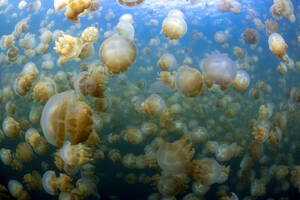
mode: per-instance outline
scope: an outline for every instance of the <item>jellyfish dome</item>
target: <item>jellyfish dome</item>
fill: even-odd
[[[137,53],[137,49],[135,45],[131,40],[124,37],[118,36],[112,36],[105,40],[102,44],[99,51],[99,55],[102,61],[108,68],[113,74],[118,74],[122,72],[126,72],[133,62],[135,61]]]
[[[221,86],[221,89],[224,90],[229,87],[234,80],[237,72],[236,71],[236,64],[227,56],[223,54],[217,53],[215,53],[206,58],[203,63],[203,74],[206,84],[208,88],[211,88],[214,83]]]
[[[78,101],[73,90],[69,90],[51,97],[46,104],[43,110],[40,123],[45,137],[49,143],[55,146],[62,147],[67,138],[73,146],[88,139],[88,137],[92,131],[93,120],[92,119],[92,111],[86,103],[82,101]]]

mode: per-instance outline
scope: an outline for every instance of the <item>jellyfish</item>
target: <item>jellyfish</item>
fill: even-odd
[[[45,106],[42,113],[41,120],[41,126],[45,137],[49,143],[55,146],[62,147],[67,137],[73,146],[74,145],[87,140],[89,135],[92,131],[93,120],[92,117],[92,111],[88,105],[82,101],[76,100],[76,95],[75,97],[74,91],[71,90],[52,96],[48,101]]]
[[[151,116],[156,117],[160,116],[163,111],[165,108],[165,103],[163,99],[158,95],[156,94],[152,94],[143,102],[141,106],[143,111],[148,115]]]
[[[283,59],[286,54],[286,49],[287,51],[288,46],[285,42],[285,41],[281,35],[277,33],[273,33],[269,36],[268,40],[269,48],[274,55],[282,59]]]
[[[190,162],[194,154],[194,151],[189,143],[188,139],[184,138],[180,138],[182,139],[176,141],[172,143],[168,143],[164,142],[159,148],[156,154],[156,156],[158,164],[166,174],[175,175],[179,174],[183,174],[187,172]]]
[[[134,40],[134,36],[135,32],[134,28],[132,24],[128,22],[123,20],[124,21],[119,21],[119,22],[116,27],[118,34],[118,35],[129,39],[130,40]]]
[[[145,0],[118,0],[119,4],[128,6],[132,7],[130,6],[135,6],[140,4]]]
[[[14,198],[22,200],[27,200],[31,199],[28,192],[26,190],[25,191],[23,186],[19,181],[11,179],[10,181],[9,179],[8,185],[8,189],[10,193]]]
[[[179,39],[183,37],[187,31],[187,25],[184,19],[184,16],[182,12],[178,10],[172,10],[170,11],[169,12],[167,18],[165,18],[162,24],[162,31],[164,34],[166,38],[175,39]]]
[[[175,84],[177,89],[185,96],[188,97],[194,97],[198,95],[202,91],[202,87],[203,83],[202,80],[202,76],[200,72],[196,69],[188,67],[186,67],[179,69],[179,70],[176,74]]]
[[[296,19],[294,14],[293,11],[293,4],[291,0],[273,0],[273,4],[270,9],[270,11],[273,17],[277,19],[281,19],[284,15],[290,22],[294,23]]]
[[[218,182],[219,179],[221,175],[221,167],[216,160],[208,158],[205,158],[201,160],[193,160],[189,170],[189,177],[196,182],[200,181],[203,184],[208,186]]]
[[[167,54],[163,54],[158,61],[157,64],[160,68],[163,71],[167,71],[173,67],[176,63],[176,59],[172,54],[166,53]]]
[[[2,129],[4,133],[7,137],[14,138],[16,138],[18,136],[21,129],[20,127],[20,123],[15,120],[14,118],[10,117],[6,117],[3,121],[2,125]]]
[[[224,90],[228,88],[234,80],[236,75],[236,65],[230,58],[223,54],[218,53],[214,53],[205,59],[203,63],[203,73],[204,79],[208,88],[212,87],[213,83],[220,85],[222,90]]]
[[[250,83],[250,78],[247,72],[243,70],[237,70],[237,73],[235,78],[232,84],[233,85],[233,89],[234,89],[239,92],[245,91],[248,87]]]
[[[99,33],[97,29],[98,28],[93,27],[95,26],[91,26],[85,29],[84,30],[81,35],[81,38],[80,38],[82,42],[87,43],[93,43],[97,41],[99,37]]]
[[[243,38],[246,43],[251,44],[255,44],[257,43],[259,39],[257,31],[253,29],[246,29],[243,33]]]
[[[187,188],[187,184],[183,177],[172,175],[164,175],[159,178],[158,189],[161,194],[168,197],[173,196],[184,193],[184,192]]]
[[[16,150],[16,157],[24,163],[29,163],[33,158],[33,153],[32,149],[30,145],[24,142],[22,142],[18,144]]]
[[[56,85],[54,81],[51,79],[46,77],[44,78],[43,78],[35,85],[33,89],[33,93],[34,97],[37,102],[41,102],[44,103],[48,101],[50,97],[54,95],[56,91]]]
[[[137,53],[137,49],[134,43],[130,40],[126,38],[119,36],[111,36],[103,42],[99,50],[99,56],[104,64],[108,67],[108,70],[113,73],[112,74],[116,75],[122,72],[126,72],[133,62],[135,61]]]
[[[134,20],[132,15],[128,13],[121,15],[121,18],[120,16],[119,21],[124,21],[128,22],[132,25],[134,26]]]
[[[73,166],[77,166],[86,164],[89,161],[88,148],[80,143],[76,145],[71,145],[69,141],[66,141],[63,146],[60,150],[60,155],[63,161],[69,165]]]
[[[223,45],[227,43],[228,39],[228,35],[225,33],[227,32],[219,31],[215,33],[214,38],[217,43]]]
[[[53,195],[58,195],[58,190],[62,191],[63,192],[67,192],[71,191],[72,186],[71,183],[71,178],[66,175],[61,173],[59,177],[56,177],[56,175],[54,171],[49,170],[45,172],[42,177],[42,184],[43,188],[48,194]]]

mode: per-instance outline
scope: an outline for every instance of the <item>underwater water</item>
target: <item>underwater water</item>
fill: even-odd
[[[70,0],[0,0],[0,199],[70,199],[171,200],[175,199],[192,200],[214,199],[219,200],[266,200],[300,200],[300,194],[300,49],[300,0]]]

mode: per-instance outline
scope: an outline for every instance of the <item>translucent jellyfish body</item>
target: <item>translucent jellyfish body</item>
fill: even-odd
[[[32,149],[30,145],[24,142],[20,142],[22,143],[19,143],[16,149],[16,157],[22,161],[23,163],[27,163],[31,161],[33,158],[33,153]]]
[[[194,97],[198,95],[201,92],[203,83],[201,73],[196,69],[188,67],[184,67],[186,68],[181,68],[176,74],[175,84],[177,89],[184,95],[187,97]]]
[[[25,190],[24,190],[23,186],[19,181],[15,180],[11,180],[13,179],[9,180],[8,185],[8,189],[11,195],[17,199],[22,200],[27,200],[31,199],[27,191]]]
[[[158,189],[161,194],[165,196],[170,197],[183,193],[187,188],[186,182],[185,182],[184,178],[178,176],[166,175],[167,176],[162,176],[159,178]]]
[[[73,145],[71,145],[69,141],[66,141],[62,148],[60,150],[60,155],[64,162],[65,162],[69,165],[73,166],[77,166],[82,165],[87,163],[89,159],[88,150],[89,149],[85,146],[81,144]]]
[[[293,11],[293,4],[291,0],[273,0],[273,4],[270,9],[270,11],[273,17],[277,19],[281,19],[284,15],[290,22],[294,23],[296,19],[294,14]]]
[[[119,18],[119,21],[124,21],[128,22],[132,25],[134,25],[134,20],[132,15],[128,13],[124,14]]]
[[[58,62],[62,65],[63,65],[68,61],[74,59],[78,57],[82,49],[82,41],[78,38],[73,37],[69,35],[65,35],[61,37],[55,42],[55,46],[54,48],[56,51],[60,56],[59,60]]]
[[[250,78],[247,72],[243,70],[237,70],[237,73],[235,78],[232,84],[233,85],[233,89],[234,89],[239,92],[241,92],[247,89],[250,83]]]
[[[165,108],[165,103],[163,99],[158,95],[157,94],[153,94],[147,98],[142,104],[141,106],[143,111],[148,115],[151,116],[156,117],[160,116],[163,111]]]
[[[166,71],[172,68],[176,63],[176,59],[172,54],[166,53],[167,54],[163,54],[158,61],[157,64],[159,66],[162,71]]]
[[[42,177],[42,185],[44,190],[49,194],[53,195],[57,195],[58,193],[58,189],[63,192],[68,192],[70,191],[72,187],[71,182],[71,178],[66,175],[61,173],[59,177],[57,179],[55,172],[49,170],[45,172]]]
[[[38,78],[39,72],[34,63],[30,62],[24,66],[24,67],[21,73],[17,78],[14,83],[14,90],[17,95],[21,96],[25,96],[27,93],[31,88],[34,81]]]
[[[72,145],[77,144],[86,140],[89,136],[92,131],[93,120],[92,119],[92,111],[87,104],[81,101],[76,100],[76,95],[75,97],[74,91],[71,90],[52,96],[46,104],[43,110],[41,120],[41,126],[45,137],[50,144],[60,147],[62,147],[67,137]]]
[[[222,45],[226,43],[227,43],[228,37],[228,36],[225,32],[221,31],[219,31],[215,33],[214,38],[217,43]]]
[[[246,29],[243,34],[243,38],[246,43],[251,44],[255,44],[257,43],[259,39],[257,31],[253,29]]]
[[[285,42],[285,41],[281,35],[277,33],[273,33],[269,36],[268,40],[269,48],[274,55],[280,58],[282,58],[286,55],[286,51],[288,47],[288,46]]]
[[[159,148],[156,154],[156,156],[158,164],[166,174],[179,174],[186,173],[190,162],[194,154],[194,150],[192,148],[191,144],[189,144],[188,140],[184,138],[181,139],[176,141],[172,143],[163,143]]]
[[[191,141],[196,144],[199,144],[203,142],[207,139],[208,136],[206,128],[202,127],[197,127],[193,129],[191,133]]]
[[[205,158],[201,160],[194,160],[191,165],[189,171],[189,175],[192,180],[196,182],[200,181],[202,184],[207,185],[211,185],[214,183],[218,182],[219,179],[221,175],[221,167],[216,160],[207,158]]]
[[[165,18],[162,24],[162,32],[164,33],[165,37],[172,39],[179,39],[183,37],[187,31],[187,25],[184,19],[184,16],[182,12],[178,10],[171,10],[168,14],[167,18]]]
[[[234,80],[236,75],[236,65],[230,58],[225,55],[217,53],[215,53],[206,58],[203,63],[203,73],[204,79],[208,88],[211,88],[214,83],[220,85],[223,90],[227,89],[231,84]]]
[[[14,138],[15,138],[19,135],[20,129],[21,131],[20,125],[16,120],[11,117],[6,117],[3,121],[2,125],[2,129],[4,133],[7,137]]]
[[[130,23],[126,21],[119,21],[119,22],[116,27],[119,37],[120,36],[127,38],[131,40],[135,39],[134,38],[135,31],[133,25]]]
[[[108,68],[113,74],[118,74],[122,72],[126,72],[127,70],[135,60],[136,58],[137,53],[137,49],[134,43],[130,40],[126,38],[119,36],[112,36],[105,40],[102,44],[99,51],[99,55],[102,61]]]
[[[33,89],[33,93],[34,97],[37,102],[47,102],[50,97],[54,95],[56,91],[56,87],[55,83],[52,79],[48,78],[43,78],[35,85]]]
[[[79,20],[78,16],[91,6],[91,0],[55,0],[54,3],[55,12],[58,12],[64,8],[67,7],[67,9],[65,13],[65,15],[68,19],[74,23],[78,23],[79,21]]]
[[[91,26],[87,28],[82,32],[81,37],[82,42],[87,43],[92,43],[96,42],[99,37],[99,33],[97,29],[98,28],[96,28],[92,26]]]

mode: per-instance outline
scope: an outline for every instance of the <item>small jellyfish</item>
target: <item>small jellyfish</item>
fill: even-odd
[[[164,175],[159,178],[158,189],[161,194],[168,197],[175,196],[179,194],[182,194],[187,188],[187,184],[183,177],[172,175]]]
[[[51,97],[55,94],[56,90],[56,85],[54,81],[50,78],[44,77],[46,78],[42,78],[34,87],[33,90],[33,94],[36,101],[39,102],[43,103],[47,102],[50,98]]]
[[[277,33],[273,33],[269,36],[268,40],[269,48],[274,55],[282,59],[286,55],[286,51],[288,47],[288,46],[285,42],[285,41],[281,35]]]
[[[165,18],[162,24],[162,32],[164,33],[165,37],[172,39],[179,39],[183,37],[187,31],[187,25],[184,19],[184,16],[182,12],[178,10],[172,10],[170,11],[169,12],[167,18]]]
[[[10,117],[6,117],[3,121],[2,125],[2,129],[4,133],[7,137],[14,138],[16,138],[18,136],[21,129],[20,127],[20,123],[17,122],[14,118]]]
[[[120,16],[119,21],[124,21],[128,22],[132,25],[134,26],[134,20],[132,15],[128,13],[121,15],[121,18]]]
[[[147,98],[142,104],[141,106],[143,111],[148,115],[151,116],[156,117],[160,116],[163,111],[165,108],[165,103],[163,99],[158,95],[157,94],[153,94]]]
[[[245,91],[248,87],[250,83],[250,78],[247,72],[243,70],[237,70],[237,73],[235,78],[232,84],[233,85],[233,89],[234,89],[239,92]]]
[[[74,91],[71,90],[52,96],[48,101],[45,106],[42,113],[41,120],[41,126],[45,137],[49,143],[55,146],[62,147],[64,143],[67,137],[73,146],[74,145],[87,140],[89,135],[92,131],[93,120],[92,117],[92,111],[88,105],[82,101],[76,100]]]
[[[15,198],[21,200],[21,199],[24,200],[29,200],[30,198],[30,197],[27,191],[25,190],[24,190],[23,186],[19,181],[15,180],[11,180],[13,179],[9,180],[8,185],[8,189],[11,195]]]
[[[179,69],[179,70],[176,74],[175,84],[177,89],[185,96],[188,97],[194,97],[198,95],[202,90],[203,82],[201,73],[196,69],[188,67],[186,67]]]
[[[176,59],[172,54],[166,53],[167,54],[163,54],[158,61],[157,64],[160,68],[163,71],[167,71],[173,67],[176,63]]]
[[[221,86],[221,89],[224,90],[228,88],[234,80],[236,75],[236,65],[230,58],[223,54],[217,53],[215,53],[206,58],[203,63],[203,73],[204,79],[208,88],[211,88],[213,84],[214,83]]]
[[[166,174],[175,174],[173,175],[179,174],[186,173],[191,160],[194,154],[194,151],[186,138],[182,138],[182,139],[176,141],[172,143],[163,143],[159,148],[156,154],[156,156],[158,164]]]
[[[116,27],[116,29],[118,33],[118,35],[129,39],[132,40],[134,40],[135,31],[133,25],[130,23],[126,21],[119,21],[119,22]]]
[[[16,157],[24,163],[29,163],[33,158],[33,153],[32,149],[30,145],[24,142],[22,142],[18,144],[16,150]]]
[[[253,29],[246,29],[243,33],[243,38],[246,43],[251,44],[255,44],[257,43],[259,39],[257,31]]]
[[[99,33],[97,29],[98,28],[93,27],[95,26],[91,26],[85,29],[84,30],[81,35],[81,38],[82,42],[87,43],[93,43],[97,41],[99,37]]]
[[[104,64],[109,68],[107,69],[113,73],[114,75],[118,74],[122,72],[126,72],[133,62],[135,61],[137,53],[137,49],[134,43],[130,40],[126,38],[119,36],[111,36],[103,42],[99,50],[99,56]]]
[[[63,161],[69,165],[73,166],[77,166],[86,164],[88,161],[89,160],[88,149],[87,147],[81,144],[73,145],[71,145],[69,141],[66,141],[62,148],[60,150],[60,155]]]

